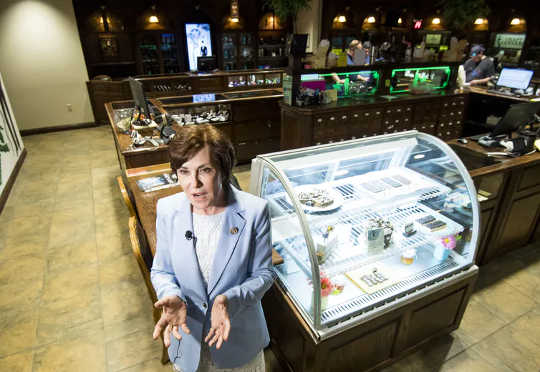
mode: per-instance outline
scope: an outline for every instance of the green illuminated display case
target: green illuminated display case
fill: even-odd
[[[441,90],[446,88],[450,82],[451,72],[450,66],[438,66],[434,67],[425,67],[401,68],[393,69],[391,73],[390,86],[390,94],[410,92],[413,93],[428,93],[435,90]]]
[[[376,94],[379,84],[380,73],[376,70],[365,70],[363,71],[341,72],[315,73],[313,74],[302,74],[300,88],[307,88],[323,90],[332,89],[336,89],[338,98],[346,98]]]

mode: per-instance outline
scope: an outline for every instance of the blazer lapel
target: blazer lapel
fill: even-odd
[[[190,231],[193,235],[193,217],[191,211],[191,205],[187,197],[180,203],[178,214],[176,216],[174,223],[174,231],[180,236],[178,247],[177,255],[182,270],[181,274],[184,280],[191,282],[191,286],[202,299],[206,300],[207,294],[198,261],[195,249],[195,238],[188,240],[185,236],[186,231]]]
[[[227,265],[230,261],[239,239],[243,232],[245,225],[245,221],[240,212],[239,207],[234,197],[234,191],[231,189],[231,196],[229,199],[229,205],[226,210],[225,215],[225,220],[222,229],[217,249],[215,254],[209,281],[208,286],[208,295],[210,296],[220,279]]]

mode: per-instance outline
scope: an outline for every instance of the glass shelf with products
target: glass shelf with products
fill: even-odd
[[[308,74],[302,74],[300,87],[323,91],[330,89],[336,89],[338,98],[347,98],[361,96],[372,95],[376,93],[379,85],[379,71],[375,70],[364,70],[366,71],[348,72],[320,73]]]
[[[280,282],[314,332],[324,332],[355,316],[368,313],[382,303],[398,306],[419,287],[426,287],[472,267],[476,253],[479,224],[479,214],[474,185],[462,162],[446,144],[434,137],[413,131],[257,156],[253,161],[250,191],[266,199],[270,207],[273,246],[285,260],[274,268]]]
[[[436,90],[445,89],[448,85],[451,74],[451,70],[450,66],[440,66],[436,67],[426,67],[404,68],[393,69],[391,75],[390,92],[391,94],[408,92],[415,93],[428,93]]]

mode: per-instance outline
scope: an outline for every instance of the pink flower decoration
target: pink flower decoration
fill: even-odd
[[[328,277],[324,276],[321,275],[321,296],[325,297],[330,295],[332,292],[334,288],[334,286]]]
[[[454,235],[451,235],[441,238],[441,242],[444,247],[451,250],[455,248],[456,246],[456,239]]]

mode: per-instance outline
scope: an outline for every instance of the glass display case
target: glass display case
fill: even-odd
[[[268,200],[270,210],[273,248],[283,257],[284,263],[274,266],[279,283],[291,299],[304,319],[320,338],[328,337],[375,313],[383,306],[387,309],[404,305],[421,288],[444,285],[473,269],[479,229],[479,212],[475,187],[464,165],[448,145],[435,137],[415,131],[380,136],[257,156],[252,162],[250,192]]]
[[[391,77],[390,93],[401,93],[405,92],[420,93],[428,93],[435,90],[447,88],[451,74],[451,70],[450,66],[439,66],[437,67],[400,68],[392,70]]]
[[[379,82],[379,72],[375,71],[365,70],[366,71],[314,74],[302,74],[300,87],[323,91],[329,89],[336,89],[338,98],[346,98],[376,94]]]

